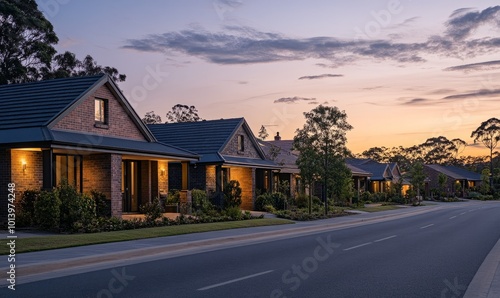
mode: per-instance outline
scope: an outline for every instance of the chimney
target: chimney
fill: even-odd
[[[279,132],[277,132],[276,136],[274,138],[275,141],[280,141],[281,139],[280,134],[279,136]]]

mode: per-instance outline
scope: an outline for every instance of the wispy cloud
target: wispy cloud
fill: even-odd
[[[427,105],[433,102],[432,100],[425,98],[413,98],[411,99],[405,100],[400,104],[403,105],[409,105],[413,106],[418,105]]]
[[[299,77],[299,80],[308,79],[308,80],[319,79],[328,78],[339,77],[343,77],[343,75],[341,74],[323,74],[319,75],[305,76]]]
[[[444,71],[463,71],[467,73],[467,72],[476,71],[484,71],[498,69],[500,68],[500,60],[492,60],[494,61],[489,61],[477,63],[460,65],[446,68],[445,67]]]
[[[294,96],[296,97],[285,97],[274,100],[274,103],[289,103],[287,104],[296,103],[302,101],[314,102],[317,103],[316,100],[316,98],[308,98],[300,97]]]
[[[500,48],[500,38],[494,37],[472,38],[473,33],[479,28],[486,25],[500,26],[500,6],[493,6],[480,11],[468,9],[455,10],[445,23],[446,30],[440,35],[429,36],[424,42],[404,43],[389,39],[385,40],[348,40],[325,36],[318,36],[306,38],[293,38],[280,33],[259,31],[253,28],[241,26],[225,26],[221,32],[213,32],[200,28],[191,28],[179,31],[160,34],[154,34],[141,38],[127,40],[124,48],[147,52],[176,53],[197,57],[216,64],[244,64],[267,63],[281,61],[297,61],[311,58],[325,61],[318,63],[326,67],[336,67],[366,59],[377,61],[391,60],[401,64],[426,62],[426,54],[434,54],[462,58],[468,58],[483,54],[490,53]],[[405,20],[404,24],[410,24],[415,18]]]
[[[494,90],[488,89],[482,89],[462,94],[458,94],[452,95],[442,98],[446,100],[455,99],[463,99],[475,97],[487,97],[500,96],[500,89],[492,89]]]
[[[368,87],[362,88],[363,90],[367,90],[369,91],[379,89],[384,88],[386,87],[382,86],[378,85],[380,86]]]

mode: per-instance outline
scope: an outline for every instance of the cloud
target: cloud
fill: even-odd
[[[464,99],[474,97],[489,97],[500,96],[500,89],[479,89],[481,90],[476,90],[468,93],[458,94],[447,96],[442,99],[448,100],[453,99]]]
[[[378,85],[380,86],[368,87],[362,88],[363,90],[367,90],[369,91],[379,89],[384,88],[386,87],[382,86]]]
[[[477,63],[460,65],[446,68],[445,67],[444,71],[463,71],[467,73],[467,72],[474,71],[484,71],[498,69],[500,68],[500,60],[492,60],[494,61],[489,61]]]
[[[304,76],[303,76],[299,78],[299,80],[308,79],[308,80],[317,79],[327,78],[336,77],[343,77],[343,75],[341,74],[324,74],[320,75]]]
[[[472,38],[474,32],[479,28],[486,25],[500,26],[500,6],[495,6],[479,11],[468,9],[455,10],[445,23],[446,30],[440,35],[430,36],[422,42],[396,42],[396,39],[376,40],[342,39],[326,36],[317,36],[305,38],[294,38],[280,33],[260,31],[250,27],[242,26],[226,26],[219,32],[208,31],[199,27],[159,34],[153,34],[140,38],[126,40],[124,48],[147,52],[158,52],[170,55],[177,53],[199,58],[209,62],[222,65],[268,63],[286,61],[300,61],[308,59],[319,59],[317,66],[330,67],[337,67],[353,63],[361,63],[364,59],[378,62],[387,61],[393,61],[402,64],[426,62],[425,56],[429,54],[460,58],[469,58],[497,51],[500,47],[500,38],[490,37]],[[402,25],[414,22],[415,18],[404,20]]]
[[[296,103],[300,101],[303,101],[316,102],[316,98],[308,98],[300,97],[294,96],[296,97],[287,97],[281,98],[274,100],[274,103],[286,103],[290,104],[292,103]]]
[[[412,99],[406,100],[401,103],[403,105],[426,105],[432,102],[431,101],[431,100],[424,98],[414,98]]]
[[[427,93],[427,94],[432,95],[439,95],[452,93],[457,91],[453,89],[441,88],[443,89],[439,89],[433,90]]]

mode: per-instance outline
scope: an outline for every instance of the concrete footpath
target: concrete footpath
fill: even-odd
[[[19,254],[16,255],[16,266],[17,284],[80,273],[120,266],[125,262],[129,264],[174,257],[232,247],[301,236],[306,234],[310,234],[368,224],[412,216],[437,210],[452,207],[450,203],[410,208],[403,208],[394,210],[371,213],[365,213],[342,217],[284,225],[236,229],[163,237],[110,243]],[[500,297],[500,239],[486,259],[478,272],[469,286],[465,297]],[[7,272],[9,264],[6,256],[0,256],[0,272]],[[0,282],[0,288],[8,284],[5,277]],[[18,238],[38,236],[36,235],[23,235],[20,231]],[[7,239],[7,234],[2,230],[0,238]],[[459,203],[458,207],[469,203]]]

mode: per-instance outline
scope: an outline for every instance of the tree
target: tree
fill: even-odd
[[[144,118],[141,119],[144,124],[160,124],[162,123],[161,116],[157,115],[156,115],[154,111],[150,111],[145,114]]]
[[[330,192],[332,195],[332,197],[337,199],[337,201],[344,202],[349,201],[349,205],[352,205],[352,199],[354,195],[354,183],[352,177],[352,172],[347,166],[343,158],[334,157],[331,163],[331,168],[335,170],[331,174],[329,186],[330,186]]]
[[[438,182],[440,194],[439,192],[439,198],[441,198],[441,196],[447,196],[446,189],[446,185],[449,177],[442,173],[439,173],[438,176]]]
[[[459,139],[455,139],[455,142],[449,140],[443,136],[428,138],[425,142],[419,145],[423,154],[423,159],[426,163],[433,164],[448,164],[452,163],[455,157],[458,150],[455,143],[459,144],[461,140]]]
[[[302,181],[309,191],[308,192],[308,209],[310,215],[312,212],[312,193],[314,184],[318,177],[318,170],[320,167],[320,160],[318,156],[316,151],[312,148],[305,146],[301,146],[300,153],[296,161],[296,163],[300,170],[300,176]],[[294,146],[297,151],[298,149],[298,142],[296,146],[295,139],[294,142]]]
[[[195,122],[203,120],[203,119],[198,116],[198,110],[194,107],[196,106],[190,106],[179,104],[177,104],[171,108],[173,109],[166,114],[167,119],[166,123],[190,122]]]
[[[0,0],[0,84],[6,84],[19,83],[47,79],[100,74],[104,73],[109,75],[115,82],[125,81],[126,76],[113,67],[98,65],[89,54],[81,61],[76,58],[75,54],[68,52],[56,55],[56,51],[54,47],[58,40],[51,23],[45,18],[34,0]]]
[[[54,55],[56,51],[53,45],[57,44],[58,40],[51,23],[45,18],[34,0],[0,0],[0,84],[5,84],[18,83],[37,80],[41,79],[40,69],[49,69]]]
[[[423,190],[424,185],[426,176],[423,170],[423,165],[420,161],[416,161],[412,166],[410,170],[411,182],[412,185],[416,192],[418,203],[420,206],[420,191]]]
[[[493,151],[497,146],[500,139],[500,120],[496,118],[491,118],[486,121],[482,122],[480,126],[474,130],[471,134],[471,138],[474,138],[474,143],[481,142],[490,150],[490,173],[493,173]],[[493,178],[494,177],[490,176],[490,188],[493,189]]]
[[[261,140],[265,140],[269,135],[264,125],[262,125],[259,131],[258,136]]]
[[[490,188],[489,179],[491,175],[491,173],[489,169],[488,168],[484,168],[481,173],[481,183],[479,191],[484,195],[488,194],[489,193],[491,189]]]
[[[43,75],[44,79],[69,77],[80,76],[90,76],[104,73],[109,75],[115,82],[121,82],[126,80],[126,75],[120,73],[116,68],[107,66],[101,66],[89,55],[86,56],[83,61],[77,59],[74,53],[67,51],[65,53],[54,56],[53,62],[50,70]]]
[[[337,170],[335,167],[334,158],[339,158],[343,160],[348,151],[346,147],[347,138],[346,133],[353,128],[347,121],[347,116],[345,112],[340,110],[336,107],[332,107],[320,105],[309,112],[304,113],[306,121],[302,129],[297,129],[294,139],[294,148],[299,151],[302,159],[298,164],[301,171],[301,166],[305,164],[308,171],[313,171],[312,176],[315,175],[322,178],[323,184],[323,198],[325,205],[325,214],[328,214],[328,198],[327,191],[330,190],[329,183],[333,177],[333,172]],[[304,160],[304,158],[312,158],[319,162],[317,167],[313,169],[308,168],[315,162],[308,160]]]

